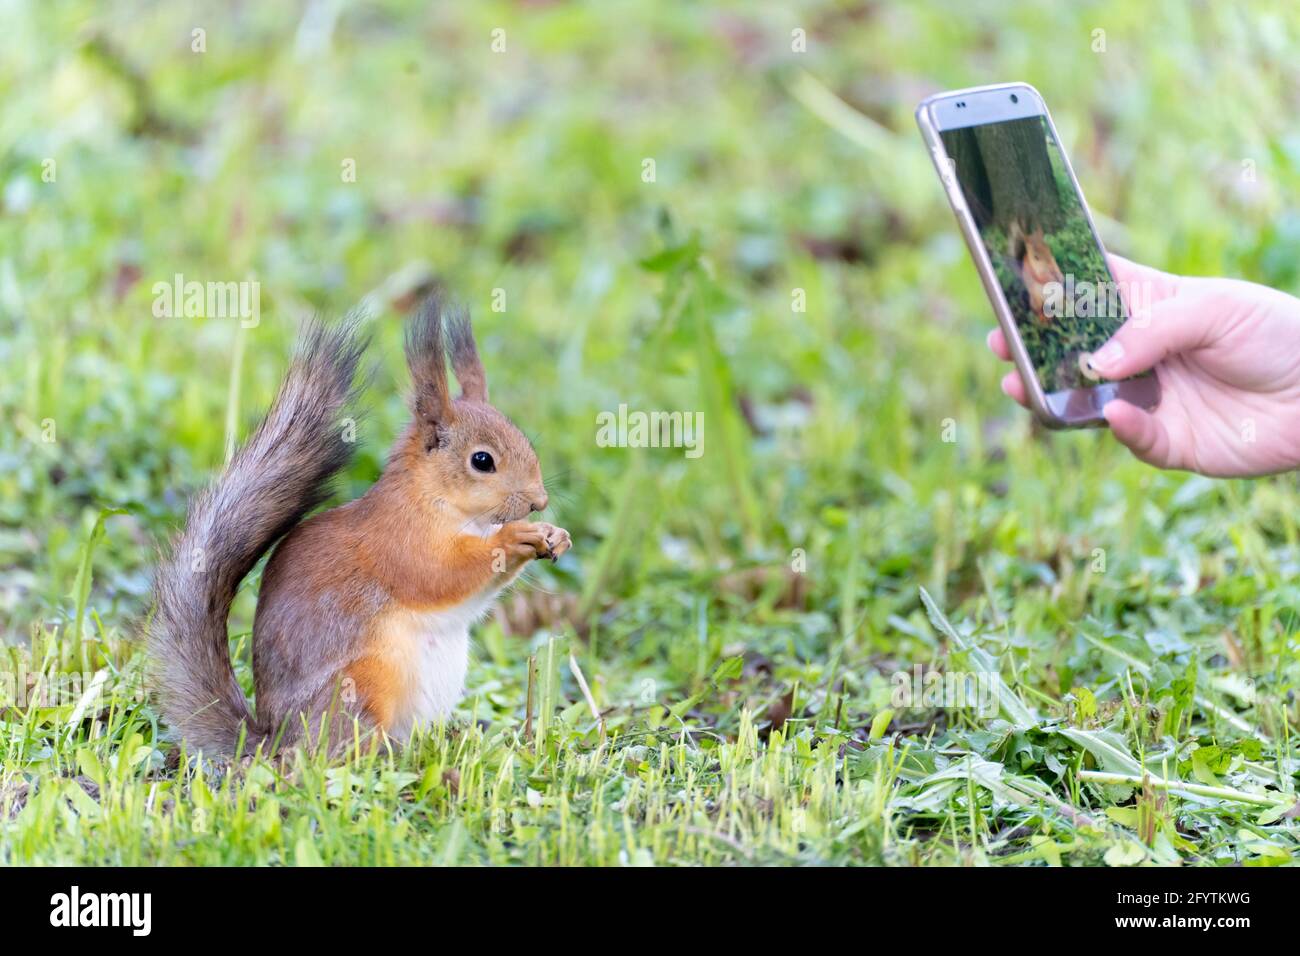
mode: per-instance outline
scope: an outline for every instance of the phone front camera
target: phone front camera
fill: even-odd
[[[1018,103],[1018,95],[1013,93],[1010,97],[1012,103]]]

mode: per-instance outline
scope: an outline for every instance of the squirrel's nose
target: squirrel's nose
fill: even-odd
[[[544,491],[543,493],[531,502],[530,507],[533,512],[543,512],[547,506],[549,498]]]

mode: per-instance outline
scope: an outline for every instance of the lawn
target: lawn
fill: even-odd
[[[1299,9],[1285,4],[953,3],[368,2],[211,5],[0,0],[7,49],[0,66],[0,684],[0,864],[524,864],[1259,865],[1289,863],[1300,848],[1295,820],[1300,491],[1293,476],[1245,483],[1157,472],[1134,461],[1103,432],[1044,434],[997,389],[1002,369],[982,344],[993,319],[911,117],[917,101],[938,89],[1019,78],[1041,89],[1110,248],[1177,272],[1236,275],[1300,291]],[[453,720],[398,748],[329,761],[299,751],[224,768],[180,759],[143,686],[140,645],[155,554],[272,397],[303,319],[364,308],[377,364],[340,501],[368,487],[405,415],[401,316],[432,281],[451,287],[473,311],[495,403],[533,437],[571,553],[537,569],[476,632],[467,695]],[[702,453],[599,442],[597,421],[620,408],[703,413]],[[260,321],[157,313],[157,284],[257,281]],[[244,584],[229,629],[239,678],[251,693],[250,631],[260,568]]]

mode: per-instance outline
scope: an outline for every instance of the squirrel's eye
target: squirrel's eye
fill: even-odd
[[[495,464],[492,455],[483,451],[479,451],[472,454],[470,460],[471,466],[477,471],[489,473],[495,471]]]

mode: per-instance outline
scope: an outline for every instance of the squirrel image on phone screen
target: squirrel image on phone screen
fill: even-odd
[[[1045,307],[1048,296],[1047,290],[1051,283],[1064,284],[1064,276],[1046,240],[1041,226],[1028,230],[1017,221],[1009,229],[1010,256],[1013,270],[1026,288],[1029,310],[1039,324],[1047,324],[1050,318]]]
[[[361,498],[303,520],[326,496],[328,481],[348,463],[350,449],[341,419],[354,395],[354,380],[364,346],[351,325],[308,328],[270,410],[218,480],[192,501],[185,526],[155,577],[156,610],[148,636],[151,665],[164,719],[192,749],[213,757],[327,739],[332,747],[354,740],[354,726],[405,740],[414,728],[446,716],[464,691],[470,626],[488,611],[497,595],[535,558],[557,559],[570,548],[570,534],[554,525],[526,520],[549,501],[536,455],[527,438],[488,401],[487,382],[467,314],[434,297],[407,324],[406,358],[413,381],[412,418],[395,442],[382,475]],[[278,539],[262,577],[253,630],[254,710],[237,683],[229,653],[227,618],[239,584]],[[452,397],[445,365],[449,356],[461,393]]]

